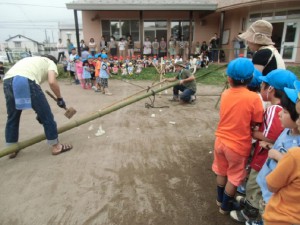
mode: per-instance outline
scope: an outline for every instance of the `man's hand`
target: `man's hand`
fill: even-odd
[[[64,98],[57,98],[57,105],[61,108],[66,108],[66,105],[64,100],[62,99]]]
[[[183,85],[184,81],[185,80],[180,80],[180,85]]]

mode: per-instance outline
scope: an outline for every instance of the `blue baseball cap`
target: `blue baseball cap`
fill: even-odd
[[[298,98],[298,91],[295,89],[288,88],[284,87],[284,91],[285,93],[292,102],[296,103]]]
[[[94,57],[92,55],[88,55],[87,59],[88,58],[89,59],[93,59]]]
[[[227,70],[226,72],[228,76],[235,80],[243,80],[251,78],[253,76],[254,68],[253,62],[246,58],[239,58],[232,60],[228,65]]]
[[[101,54],[101,58],[105,59],[109,58],[107,56],[107,54]]]
[[[300,100],[299,96],[300,98],[300,81],[298,80],[297,79],[294,83],[294,86],[297,92],[298,97]]]
[[[80,58],[77,54],[74,59],[76,60],[80,59]]]
[[[294,81],[294,86],[298,93],[299,91],[300,93],[300,81],[299,80],[295,80],[297,81]]]
[[[296,75],[290,71],[289,70],[281,69],[277,69],[272,71],[265,76],[260,76],[259,79],[264,82],[268,84],[276,89],[284,91],[284,87],[290,88],[293,89],[294,87],[294,83],[297,79]]]
[[[258,70],[255,68],[254,69],[253,77],[251,81],[247,86],[250,87],[256,87],[260,86],[261,82],[262,82],[259,78],[259,76],[262,76],[262,73]]]

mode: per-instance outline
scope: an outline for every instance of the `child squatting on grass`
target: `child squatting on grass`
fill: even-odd
[[[230,85],[230,88],[222,93],[220,105],[220,120],[217,129],[215,133],[216,137],[214,149],[214,159],[212,169],[217,176],[217,203],[220,213],[227,214],[235,208],[233,203],[237,188],[243,181],[246,175],[245,166],[250,154],[252,138],[251,133],[251,129],[259,124],[263,122],[263,107],[261,99],[256,93],[252,92],[247,89],[247,84],[251,82],[254,70],[254,65],[249,59],[243,58],[239,58],[230,62],[227,69],[228,80]]]

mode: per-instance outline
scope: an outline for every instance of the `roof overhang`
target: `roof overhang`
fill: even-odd
[[[216,10],[218,5],[216,4],[204,4],[206,3],[192,4],[183,3],[177,4],[144,4],[146,3],[140,4],[132,4],[128,3],[124,4],[105,4],[85,3],[66,3],[67,9],[79,10],[82,11],[86,11],[90,10],[95,11],[95,10],[100,11],[106,10],[115,11],[133,11],[131,10],[140,11],[154,11],[152,10],[158,11],[156,10],[163,11],[170,11],[187,10],[209,10],[214,11]]]

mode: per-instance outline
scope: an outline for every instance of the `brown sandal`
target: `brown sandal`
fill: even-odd
[[[52,155],[58,155],[62,153],[66,152],[72,149],[74,147],[72,145],[66,144],[60,144],[61,146],[61,150],[57,152],[52,152]]]
[[[18,155],[19,151],[20,150],[18,150],[14,152],[9,155],[9,158],[12,159],[16,157]]]

